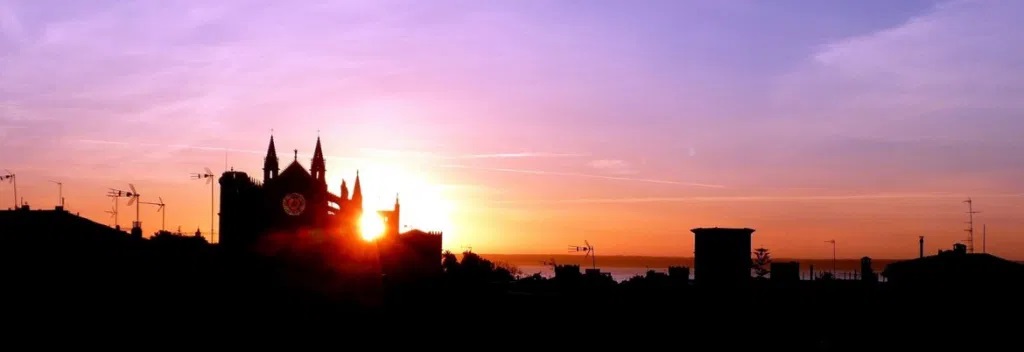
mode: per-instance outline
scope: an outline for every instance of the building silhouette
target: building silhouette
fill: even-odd
[[[332,193],[326,185],[326,161],[323,154],[321,140],[317,138],[313,157],[308,170],[299,162],[296,150],[292,161],[281,171],[273,136],[271,137],[264,162],[262,180],[257,180],[243,172],[233,170],[224,173],[219,180],[221,187],[220,220],[220,244],[225,248],[248,251],[263,251],[282,242],[297,241],[302,242],[363,243],[359,226],[364,213],[361,181],[357,170],[350,191],[348,182],[343,179],[338,194]],[[436,277],[441,274],[442,232],[419,230],[401,231],[401,207],[397,195],[393,208],[375,212],[386,229],[376,245],[382,269],[392,283]]]
[[[770,263],[770,280],[774,282],[784,282],[791,283],[800,281],[800,266],[799,262],[793,261],[787,262],[774,262]]]
[[[691,230],[695,236],[694,246],[695,250],[694,259],[694,281],[696,285],[708,287],[733,287],[748,284],[751,278],[751,239],[754,229],[744,228],[719,228],[696,228]]]
[[[872,264],[872,259],[866,256],[861,258],[860,279],[865,282],[874,283],[878,281],[878,275],[874,270]]]
[[[0,223],[3,227],[0,232],[4,234],[41,234],[55,238],[59,241],[63,240],[76,241],[98,239],[102,241],[111,238],[128,238],[129,234],[116,228],[105,225],[69,212],[59,205],[52,209],[31,209],[29,205],[25,204],[14,210],[0,210]]]
[[[904,287],[934,289],[967,288],[983,291],[999,287],[1018,286],[1020,282],[1024,280],[1024,264],[1019,263],[1001,258],[985,253],[968,253],[966,245],[958,243],[950,250],[941,250],[935,255],[891,263],[884,268],[882,275],[889,284],[899,287]]]
[[[317,138],[313,157],[308,170],[299,163],[296,150],[294,160],[281,171],[273,137],[271,137],[264,163],[262,181],[258,181],[244,172],[232,170],[224,173],[219,180],[221,186],[220,221],[220,243],[226,247],[245,248],[256,244],[262,238],[272,233],[298,236],[315,233],[357,238],[359,220],[363,212],[363,199],[359,176],[357,170],[350,197],[347,182],[343,181],[338,195],[328,191],[326,180],[326,161],[323,154],[320,138]]]

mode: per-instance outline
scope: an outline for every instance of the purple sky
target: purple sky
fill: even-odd
[[[103,190],[130,182],[162,195],[169,205],[168,227],[209,223],[205,202],[186,212],[181,207],[209,196],[186,176],[207,166],[221,172],[228,147],[228,166],[257,175],[271,128],[284,161],[297,149],[306,164],[319,130],[335,184],[363,169],[367,189],[381,205],[395,193],[421,194],[420,214],[435,214],[430,199],[445,199],[445,220],[428,225],[447,230],[446,246],[498,252],[557,252],[586,238],[619,254],[690,254],[689,228],[701,226],[751,226],[781,255],[825,255],[820,242],[834,237],[851,241],[849,256],[914,254],[919,233],[936,237],[935,246],[945,248],[963,237],[963,198],[973,196],[1002,236],[989,241],[1005,255],[1024,258],[1024,240],[1006,234],[1023,231],[1024,153],[1024,56],[1020,1],[439,1],[0,1],[0,165],[19,174],[19,191],[30,203],[51,204],[51,178],[65,181],[68,201],[99,222],[106,217]],[[808,213],[783,212],[793,201],[826,213],[808,220]],[[0,202],[7,203],[11,187],[1,185]],[[898,250],[884,236],[900,236]],[[159,223],[152,211],[142,220]]]

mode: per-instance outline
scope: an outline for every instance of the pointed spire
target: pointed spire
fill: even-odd
[[[313,176],[320,181],[325,182],[325,162],[322,150],[321,143],[319,136],[318,135],[317,139],[313,158],[311,164],[310,170]]]
[[[264,182],[277,177],[279,170],[279,166],[278,159],[276,153],[276,149],[274,139],[272,134],[271,136],[263,170],[264,172]]]
[[[349,191],[345,180],[343,178],[341,185],[341,194],[340,196],[343,201],[345,201],[349,200]]]
[[[362,210],[362,201],[363,197],[362,197],[360,181],[359,175],[359,171],[357,169],[353,189],[353,193],[352,200],[355,204],[356,208]]]

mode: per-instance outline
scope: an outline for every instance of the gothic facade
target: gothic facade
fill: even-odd
[[[338,195],[329,191],[326,182],[326,162],[318,136],[309,170],[300,165],[296,151],[292,162],[281,170],[273,137],[271,137],[264,163],[262,180],[258,180],[243,172],[233,170],[224,173],[219,181],[221,187],[220,208],[220,245],[226,248],[241,249],[252,249],[268,242],[276,244],[274,240],[262,241],[269,238],[293,240],[311,239],[318,243],[328,239],[340,240],[331,242],[367,243],[361,239],[359,226],[364,213],[362,188],[357,170],[351,190],[343,179]],[[428,232],[417,230],[400,232],[401,208],[397,196],[392,210],[377,210],[375,219],[383,222],[384,235],[376,240],[376,258],[389,282],[403,282],[435,277],[439,274],[443,235],[439,232]]]
[[[227,247],[242,247],[254,244],[263,236],[272,233],[316,233],[328,236],[358,236],[358,226],[363,213],[363,196],[357,170],[351,192],[346,181],[342,182],[338,195],[329,191],[326,182],[326,162],[318,136],[313,157],[308,170],[300,164],[296,150],[293,161],[281,170],[273,137],[271,137],[264,162],[262,180],[257,180],[244,172],[232,171],[225,172],[219,180],[221,188],[220,217],[220,243]]]

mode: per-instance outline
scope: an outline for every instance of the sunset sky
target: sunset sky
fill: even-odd
[[[917,236],[925,234],[928,254],[966,238],[967,196],[975,200],[978,251],[985,223],[989,253],[1024,260],[1024,35],[1024,2],[1018,1],[612,1],[98,1],[0,0],[0,168],[16,173],[19,195],[34,207],[50,208],[58,202],[56,181],[63,182],[68,210],[108,224],[106,189],[136,185],[146,202],[161,196],[167,205],[167,228],[209,231],[210,187],[188,176],[208,166],[218,174],[228,167],[258,176],[272,129],[283,166],[297,153],[307,167],[318,135],[322,138],[331,190],[360,173],[369,208],[389,207],[400,192],[405,225],[445,231],[444,247],[458,251],[470,246],[479,253],[566,253],[566,245],[593,242],[598,254],[692,256],[692,227],[755,227],[754,242],[783,257],[831,258],[830,238],[836,240],[839,257],[903,258],[917,256]],[[160,215],[152,205],[140,209],[147,234],[159,229]],[[1,183],[0,207],[14,206],[11,184]],[[135,213],[121,204],[120,224],[129,227]]]

